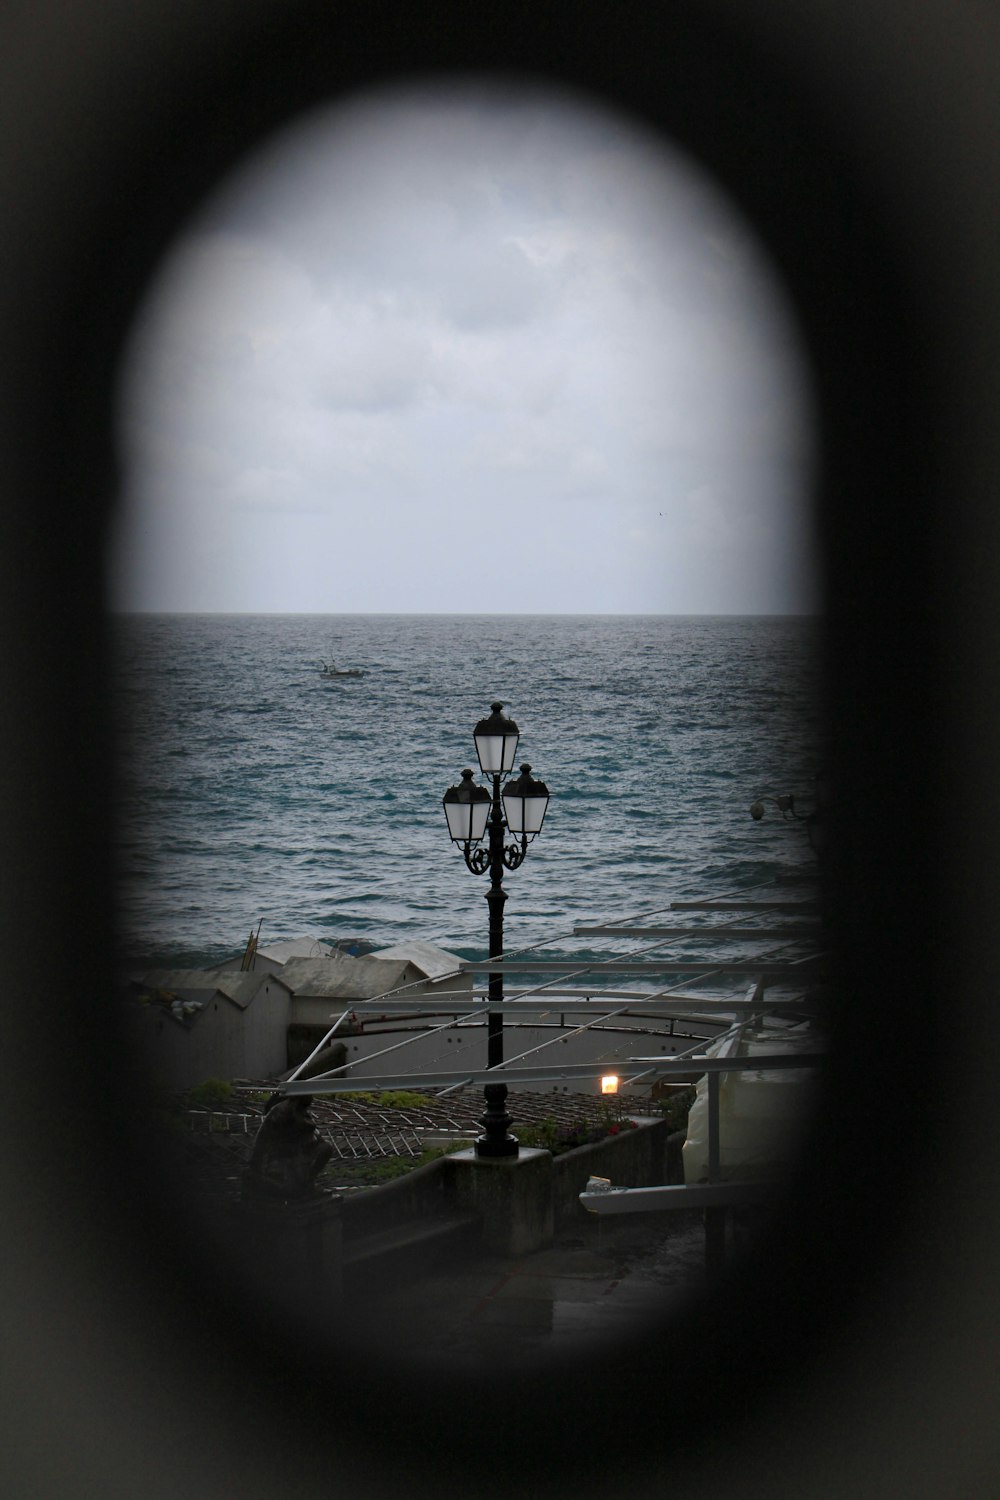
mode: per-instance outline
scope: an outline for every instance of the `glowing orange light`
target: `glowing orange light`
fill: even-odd
[[[619,1085],[619,1079],[618,1075],[607,1075],[602,1077],[601,1082],[601,1090],[602,1094],[612,1094],[617,1093]]]

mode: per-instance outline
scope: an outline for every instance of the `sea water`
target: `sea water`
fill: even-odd
[[[748,813],[755,797],[791,792],[807,812],[822,757],[817,620],[802,617],[261,615],[123,615],[116,618],[118,928],[123,955],[133,965],[210,962],[237,952],[260,924],[260,943],[307,935],[327,941],[361,938],[380,947],[419,937],[469,959],[486,954],[486,877],[471,875],[447,832],[441,796],[476,759],[472,729],[498,699],[521,731],[517,762],[527,761],[552,794],[544,826],[519,870],[505,875],[507,950],[550,942],[555,951],[574,925],[660,911],[672,901],[749,891],[780,875],[812,867],[803,823],[783,821],[773,807],[759,824]],[[328,679],[319,669],[330,658],[364,677]]]

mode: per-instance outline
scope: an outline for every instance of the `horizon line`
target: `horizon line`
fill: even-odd
[[[612,611],[558,610],[483,611],[426,609],[396,610],[255,610],[237,609],[229,610],[190,608],[110,608],[108,613],[116,616],[135,615],[205,616],[239,618],[275,617],[280,618],[384,617],[511,618],[820,618],[824,612],[820,609],[782,610],[748,610]]]

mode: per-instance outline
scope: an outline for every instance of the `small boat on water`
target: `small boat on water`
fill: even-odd
[[[364,671],[359,669],[338,669],[333,661],[321,664],[320,675],[325,678],[360,678],[365,675]]]

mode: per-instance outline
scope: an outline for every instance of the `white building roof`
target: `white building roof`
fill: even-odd
[[[219,974],[203,970],[155,970],[144,974],[133,983],[142,989],[176,995],[183,999],[206,1001],[219,994],[244,1010],[255,997],[262,985],[271,982],[279,984],[288,989],[287,983],[282,977],[266,972],[236,972]]]
[[[282,965],[295,958],[315,958],[329,956],[333,950],[330,944],[309,936],[304,936],[297,938],[278,941],[257,949],[256,959],[265,958]]]
[[[141,975],[141,984],[148,988],[208,996],[216,991],[243,1009],[250,1003],[262,983],[273,979],[293,995],[347,1002],[371,1000],[419,979],[439,980],[458,971],[459,959],[427,942],[411,940],[371,954],[354,957],[313,938],[303,937],[274,943],[257,951],[254,969],[241,971],[239,958],[202,970],[159,970]]]
[[[378,950],[365,957],[364,961],[379,960],[392,960],[411,964],[427,978],[439,979],[457,972],[460,962],[458,958],[428,942],[420,940],[408,940],[385,949]]]
[[[278,973],[289,960],[296,958],[322,957],[333,951],[330,945],[308,935],[294,939],[279,940],[257,949],[253,959],[253,972]],[[241,971],[245,953],[240,952],[215,965],[210,966],[205,972],[214,976]]]
[[[292,958],[281,970],[281,980],[294,996],[320,998],[349,1002],[376,998],[413,979],[405,962],[374,960],[368,956],[357,958],[336,952],[325,958]]]

